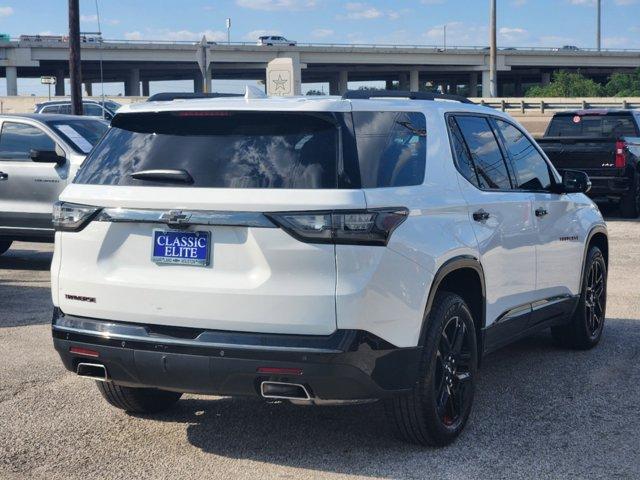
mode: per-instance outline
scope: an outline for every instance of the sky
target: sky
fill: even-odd
[[[447,25],[447,45],[483,46],[488,44],[489,0],[397,0],[393,1],[283,0],[97,0],[104,39],[198,41],[204,34],[210,41],[227,41],[225,18],[231,18],[231,40],[253,42],[262,34],[278,34],[300,42],[325,43],[353,43],[443,45],[443,26]],[[565,45],[595,48],[596,0],[498,0],[498,47],[555,47]],[[22,34],[64,34],[67,30],[67,0],[0,0],[0,32],[16,37]],[[619,49],[626,48],[640,49],[640,0],[603,0],[603,47]],[[81,16],[81,31],[98,31],[96,0],[80,0]],[[44,93],[38,81],[24,80],[19,83],[19,94]],[[230,81],[219,84],[220,90],[239,91],[245,83]],[[108,94],[122,91],[122,84],[108,85]],[[186,82],[172,82],[168,87],[190,89]],[[166,89],[166,84],[152,85],[152,91]],[[4,82],[0,81],[0,95],[6,90]]]

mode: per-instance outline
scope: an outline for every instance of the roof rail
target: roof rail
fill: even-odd
[[[170,101],[180,99],[195,99],[208,98],[231,97],[240,97],[244,94],[224,93],[219,93],[215,92],[209,93],[176,92],[175,92],[161,92],[163,93],[158,93],[151,96],[147,99],[148,102],[155,101]]]
[[[473,104],[473,102],[467,98],[463,96],[447,94],[441,94],[437,92],[415,92],[396,90],[349,90],[341,97],[344,99],[360,99],[383,98],[407,98],[413,100],[445,100],[461,102],[462,103]]]

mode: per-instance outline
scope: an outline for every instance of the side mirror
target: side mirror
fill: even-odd
[[[56,151],[43,150],[39,150],[31,149],[30,152],[30,157],[32,161],[40,163],[55,163],[59,165],[63,164],[66,159],[62,156],[58,155]]]
[[[588,175],[584,172],[576,170],[564,170],[562,174],[562,184],[560,187],[560,193],[586,193],[590,190],[592,185]]]

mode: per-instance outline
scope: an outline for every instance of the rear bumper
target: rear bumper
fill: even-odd
[[[588,194],[591,198],[597,199],[618,198],[628,193],[631,187],[631,180],[627,177],[589,177],[592,183],[592,187]]]
[[[92,319],[65,315],[55,308],[52,327],[54,345],[67,369],[74,372],[81,361],[105,365],[109,379],[117,384],[134,387],[149,387],[182,392],[234,396],[259,396],[260,384],[264,381],[289,382],[304,385],[314,399],[331,401],[379,399],[410,390],[417,379],[421,348],[398,348],[367,332],[356,330],[339,330],[328,336],[316,336],[261,334],[161,327]],[[299,369],[299,374],[264,374],[257,370],[264,368]],[[99,355],[91,357],[71,352],[72,347],[88,349]]]

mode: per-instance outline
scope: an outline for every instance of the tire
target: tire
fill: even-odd
[[[111,382],[96,382],[99,390],[106,401],[113,406],[131,413],[144,414],[158,413],[167,409],[174,405],[183,394],[174,392],[160,390],[152,388],[134,388],[117,385]]]
[[[591,247],[588,253],[584,268],[581,293],[577,308],[568,324],[551,328],[552,334],[556,342],[561,346],[582,350],[591,349],[599,343],[603,331],[606,312],[607,266],[601,251],[598,247]]]
[[[1,255],[7,252],[11,246],[12,245],[12,241],[8,240],[9,241],[0,241],[0,255]]]
[[[474,322],[471,312],[465,302],[460,296],[447,292],[440,292],[436,296],[429,316],[423,351],[419,369],[419,376],[413,389],[410,393],[399,395],[385,401],[385,410],[401,438],[412,443],[433,446],[444,446],[454,441],[462,431],[468,419],[473,401],[478,356]],[[450,350],[449,338],[454,345]]]
[[[626,218],[637,218],[640,214],[640,182],[638,179],[638,175],[635,175],[632,187],[628,193],[623,197],[621,199],[620,204],[620,208],[622,216]]]

